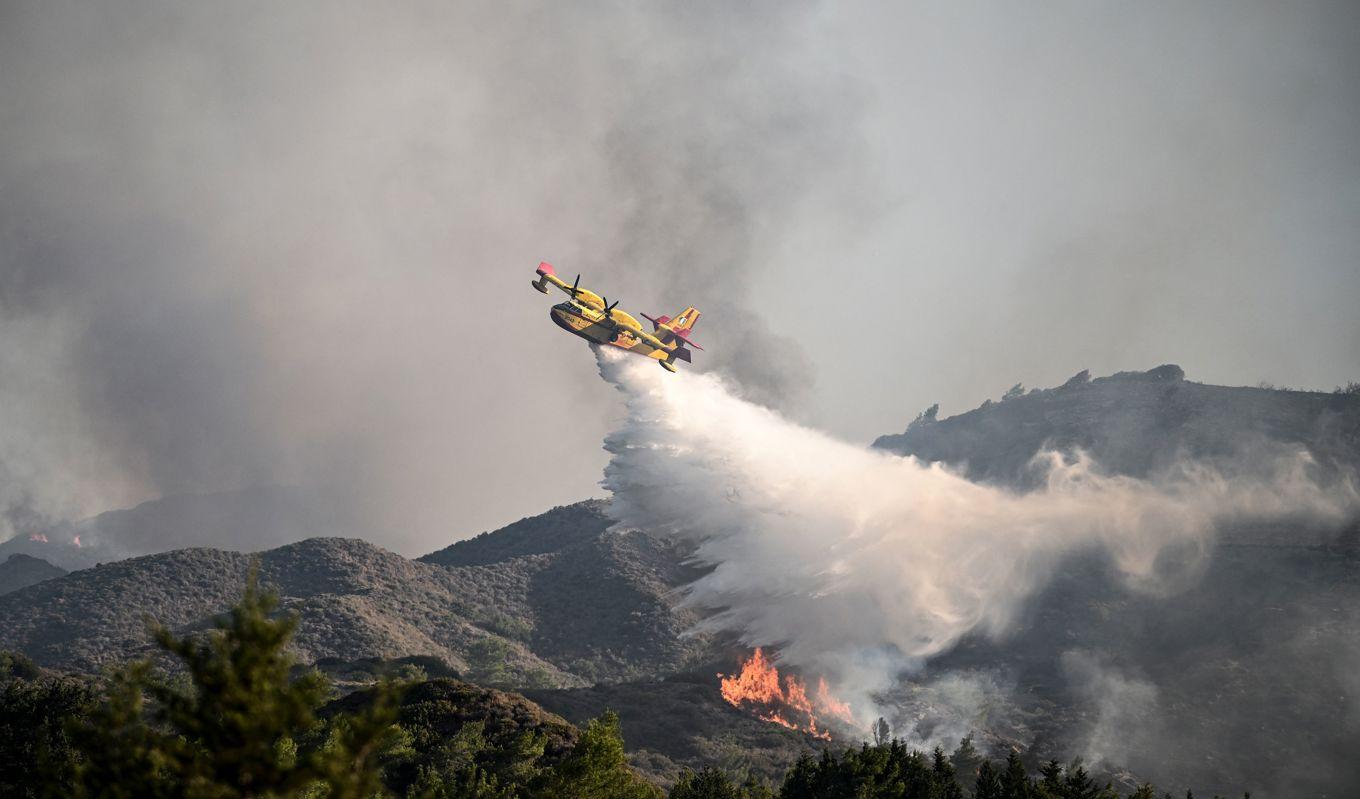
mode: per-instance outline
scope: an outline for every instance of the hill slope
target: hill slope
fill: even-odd
[[[639,533],[610,534],[599,501],[557,509],[512,525],[508,532],[487,534],[414,561],[356,539],[313,539],[252,555],[209,549],[184,549],[100,565],[0,596],[0,648],[23,651],[42,665],[85,672],[148,651],[145,618],[155,619],[177,630],[203,629],[238,597],[253,561],[259,560],[260,580],[281,593],[284,607],[303,618],[295,648],[303,660],[433,655],[478,680],[507,685],[576,685],[670,673],[708,651],[706,638],[680,638],[693,616],[672,612],[670,591],[691,577],[675,548]]]
[[[309,661],[329,656],[349,660],[367,656],[436,655],[461,670],[476,671],[466,660],[478,645],[492,644],[514,674],[538,674],[545,682],[570,684],[581,682],[531,653],[524,646],[476,624],[496,600],[495,594],[440,567],[411,561],[362,541],[347,539],[312,539],[258,555],[260,580],[280,593],[285,610],[297,612],[303,620],[294,644],[299,658]],[[209,628],[214,617],[238,599],[255,556],[209,549],[189,549],[132,559],[72,573],[0,597],[0,648],[20,650],[42,665],[84,671],[150,651],[144,620],[151,617],[179,632]]]
[[[48,579],[65,575],[67,571],[41,559],[18,553],[9,556],[0,566],[0,595],[8,593]]]
[[[1349,743],[1360,735],[1360,524],[1328,528],[1281,523],[1227,525],[1198,577],[1167,595],[1149,595],[1127,589],[1101,557],[1074,556],[1002,641],[973,638],[931,664],[928,674],[899,693],[903,724],[932,724],[932,705],[948,705],[961,683],[991,692],[990,705],[949,711],[1009,742],[1101,756],[1158,782],[1160,787],[1274,795],[1342,796],[1360,793],[1360,775],[1349,766]],[[1343,479],[1360,465],[1360,396],[1211,386],[1184,381],[1177,367],[1163,367],[1033,392],[942,420],[920,418],[902,434],[881,437],[874,446],[927,460],[947,462],[973,478],[1024,489],[1034,484],[1029,462],[1041,449],[1085,449],[1108,471],[1146,477],[1184,457],[1212,462],[1229,474],[1250,471],[1265,456],[1301,446],[1318,461],[1321,479]]]
[[[1232,471],[1260,454],[1304,447],[1325,467],[1360,469],[1360,395],[1217,386],[1186,381],[1180,367],[1169,365],[1145,372],[1129,372],[1087,381],[1084,372],[1056,389],[1037,390],[997,403],[989,401],[976,409],[947,419],[919,418],[901,434],[880,436],[872,446],[901,454],[957,465],[973,480],[1025,486],[1033,483],[1029,460],[1042,449],[1086,450],[1105,470],[1143,478],[1184,458],[1213,462]]]
[[[552,510],[422,557],[420,561],[450,568],[460,576],[507,588],[496,601],[498,610],[523,626],[523,639],[534,652],[570,671],[595,681],[632,679],[671,673],[710,654],[709,638],[701,636],[681,638],[697,619],[692,612],[674,610],[674,589],[696,578],[699,573],[683,565],[684,550],[639,531],[608,533],[603,501],[594,500]]]

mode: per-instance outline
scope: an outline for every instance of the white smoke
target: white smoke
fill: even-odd
[[[1026,494],[974,483],[945,468],[839,441],[733,396],[715,376],[691,373],[669,374],[644,359],[600,351],[600,374],[624,392],[627,418],[604,442],[612,456],[602,484],[614,494],[610,513],[620,528],[637,528],[694,543],[698,560],[713,570],[686,588],[686,603],[707,611],[705,628],[733,633],[746,645],[775,646],[790,665],[824,674],[866,711],[869,695],[973,631],[1002,637],[1027,598],[1043,587],[1062,556],[1084,548],[1101,548],[1135,588],[1156,590],[1163,561],[1194,564],[1211,546],[1216,522],[1241,515],[1306,514],[1340,518],[1355,504],[1354,492],[1326,492],[1307,479],[1305,456],[1282,461],[1269,481],[1227,479],[1209,469],[1187,466],[1157,483],[1103,474],[1089,459],[1046,456],[1047,484]]]

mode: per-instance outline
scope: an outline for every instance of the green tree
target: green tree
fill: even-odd
[[[662,795],[661,791],[641,778],[628,767],[617,714],[608,711],[600,717],[591,721],[569,755],[554,768],[542,791],[535,794],[546,799],[659,799]]]
[[[963,793],[958,783],[955,770],[949,759],[940,747],[936,747],[933,752],[932,770],[940,799],[962,799]]]
[[[330,691],[325,679],[313,670],[291,680],[294,661],[285,651],[297,626],[296,616],[272,617],[279,604],[276,595],[261,592],[253,573],[240,602],[206,636],[177,638],[162,626],[154,630],[155,641],[183,667],[183,678],[169,681],[156,673],[148,661],[133,664],[112,675],[105,700],[76,731],[84,758],[76,770],[75,795],[107,797],[193,797],[197,799],[324,796],[328,799],[356,799],[381,793],[379,762],[398,732],[394,727],[397,686],[385,685],[365,713],[336,717],[319,729],[315,713]],[[318,746],[300,750],[299,741],[310,737],[320,741]]]
[[[1004,799],[1005,795],[1002,790],[1000,779],[990,761],[983,760],[978,769],[974,790],[974,799]]]
[[[1013,748],[1008,754],[1005,770],[1000,774],[1000,782],[1003,796],[1007,799],[1029,799],[1033,792],[1031,782],[1028,777],[1026,770],[1017,752]]]
[[[475,641],[470,645],[467,656],[467,661],[471,671],[472,680],[484,684],[504,684],[509,681],[511,674],[507,664],[511,653],[509,644],[498,638],[485,637]]]
[[[1064,799],[1098,799],[1101,791],[1084,767],[1080,760],[1074,760],[1067,768],[1064,780],[1063,793]]]
[[[68,796],[72,789],[70,776],[75,766],[77,753],[68,731],[71,723],[83,713],[94,700],[93,691],[84,684],[71,679],[40,676],[36,669],[19,668],[14,672],[35,675],[30,679],[9,679],[0,690],[0,796],[31,799],[43,796]]]
[[[1045,797],[1063,797],[1064,786],[1062,765],[1056,760],[1050,760],[1041,767],[1040,774],[1041,778],[1038,785],[1041,790],[1041,795]]]
[[[724,772],[712,767],[706,767],[698,773],[685,769],[668,795],[669,799],[744,799],[744,791],[736,786]]]
[[[966,783],[973,781],[976,777],[983,759],[974,746],[971,733],[961,739],[959,745],[951,755],[950,759],[957,775]]]

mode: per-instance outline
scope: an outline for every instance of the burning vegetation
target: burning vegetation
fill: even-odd
[[[824,679],[818,677],[816,690],[810,696],[805,681],[792,674],[781,676],[778,670],[759,647],[742,663],[739,674],[731,676],[719,674],[722,697],[733,706],[753,712],[759,718],[827,740],[832,737],[826,727],[829,719],[833,719],[850,726],[857,725],[848,705],[832,695]]]

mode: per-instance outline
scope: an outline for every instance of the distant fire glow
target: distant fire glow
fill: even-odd
[[[43,543],[49,543],[46,534],[34,533],[29,535],[28,539],[30,542]]]
[[[759,647],[741,665],[740,673],[733,676],[720,675],[722,697],[735,707],[753,711],[759,718],[827,740],[832,738],[826,728],[827,719],[831,718],[854,727],[856,723],[848,705],[832,695],[824,679],[818,678],[816,691],[810,696],[803,680],[793,675],[785,675],[782,680],[778,670],[764,654]]]

